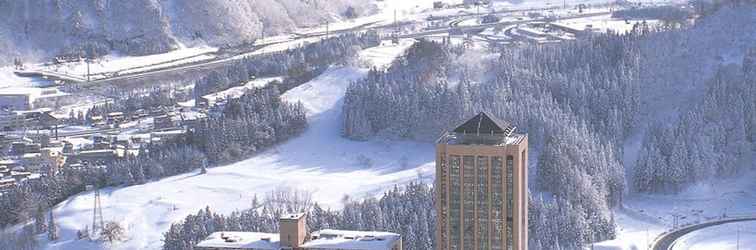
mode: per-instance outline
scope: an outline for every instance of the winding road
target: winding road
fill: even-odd
[[[756,214],[749,215],[743,215],[732,217],[726,217],[711,221],[690,225],[676,229],[672,231],[666,232],[658,236],[651,245],[651,249],[656,250],[672,250],[674,247],[678,239],[689,233],[706,228],[729,223],[751,221],[756,221]]]

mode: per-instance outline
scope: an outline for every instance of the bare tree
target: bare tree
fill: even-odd
[[[278,187],[266,195],[265,202],[272,204],[276,207],[282,208],[284,213],[295,213],[308,211],[313,207],[312,192],[297,189],[289,187]]]
[[[101,235],[101,239],[102,239],[109,242],[119,241],[124,239],[125,237],[125,229],[118,223],[113,221],[105,222],[105,226],[102,230]]]

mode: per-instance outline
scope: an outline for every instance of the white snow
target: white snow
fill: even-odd
[[[251,232],[227,232],[223,231],[213,233],[204,240],[197,244],[199,247],[208,248],[226,248],[249,249],[272,250],[280,250],[280,238],[279,234]]]
[[[606,15],[590,17],[574,19],[569,19],[557,21],[556,23],[564,26],[579,30],[591,30],[601,32],[613,31],[619,33],[625,33],[631,31],[634,25],[642,23],[645,21],[648,25],[652,26],[658,24],[659,20],[631,20],[627,21],[619,19],[613,19],[610,14]]]
[[[658,49],[650,50],[652,54],[647,56],[663,59],[645,66],[649,68],[667,68],[653,77],[662,79],[643,97],[644,109],[649,111],[647,120],[668,120],[677,116],[678,108],[686,106],[691,101],[684,98],[703,93],[702,82],[710,78],[717,67],[724,62],[717,58],[742,57],[746,49],[752,47],[756,38],[753,24],[756,19],[753,6],[739,9],[726,8],[689,31],[685,36],[685,49],[677,49],[679,44],[665,44],[665,40],[659,41],[655,40],[649,41],[649,46],[663,46]],[[653,237],[672,227],[672,213],[677,213],[685,217],[680,223],[687,224],[714,218],[727,214],[756,213],[756,171],[752,170],[735,177],[702,184],[691,187],[677,195],[654,195],[634,194],[624,200],[626,209],[617,211],[618,235],[616,240],[597,243],[605,249],[641,249],[647,225]],[[626,144],[624,160],[628,176],[632,176],[634,162],[641,143],[642,127]],[[738,58],[723,61],[738,61],[743,59]],[[668,82],[667,86],[661,84]]]
[[[140,72],[173,66],[216,58],[211,53],[215,52],[219,49],[212,47],[201,46],[191,48],[179,47],[181,48],[166,53],[143,56],[133,56],[107,55],[89,64],[89,71],[92,79],[106,78],[106,74],[111,74],[118,72],[119,74]],[[50,71],[81,77],[85,77],[87,73],[87,63],[83,61],[77,62],[70,62],[57,65],[32,65],[30,69]]]
[[[247,208],[255,195],[260,196],[269,191],[282,186],[294,186],[314,192],[313,197],[318,203],[334,208],[340,207],[342,198],[346,195],[354,197],[375,196],[396,185],[433,175],[433,144],[415,142],[374,140],[363,142],[349,140],[341,136],[342,110],[343,95],[349,83],[366,75],[367,68],[340,67],[331,69],[315,79],[286,93],[283,98],[289,101],[300,101],[307,108],[310,125],[304,134],[279,146],[234,164],[209,169],[207,174],[201,175],[196,172],[170,177],[140,185],[102,190],[103,214],[106,220],[118,221],[127,227],[128,240],[110,247],[118,249],[159,249],[162,245],[162,234],[171,224],[208,205],[222,214]],[[46,249],[100,249],[101,245],[85,241],[76,241],[76,230],[82,229],[91,223],[92,192],[85,192],[56,205],[54,212],[61,230],[61,240],[47,244]],[[361,53],[362,59],[388,63],[388,57],[395,58],[413,41],[407,40],[400,45],[389,45],[369,49]]]
[[[325,229],[313,233],[313,236],[317,236],[317,239],[314,239],[303,244],[301,247],[313,249],[331,249],[354,250],[391,250],[394,245],[399,240],[401,236],[395,233],[383,232],[359,231],[336,230],[330,229]]]
[[[724,215],[733,216],[740,214],[753,214],[756,210],[756,181],[756,170],[751,172],[732,179],[724,179],[709,183],[693,186],[677,195],[645,195],[635,194],[624,201],[624,209],[617,210],[615,214],[618,226],[618,234],[616,239],[595,244],[596,249],[644,249],[647,237],[650,242],[658,235],[673,228],[673,214],[680,214],[679,225],[697,223],[718,218]],[[691,242],[702,242],[698,239],[707,237],[699,236]],[[719,238],[712,236],[715,244]],[[721,249],[719,248],[699,248],[703,249]]]
[[[752,221],[748,222],[730,223],[703,229],[687,234],[676,241],[673,250],[707,250],[711,249],[724,250],[733,250],[737,249],[744,250],[751,249],[756,249],[756,222]]]
[[[72,144],[74,149],[81,149],[85,146],[83,145],[91,145],[93,142],[93,140],[84,138],[66,138],[68,139],[63,140]]]
[[[271,77],[267,78],[263,78],[252,80],[248,82],[241,86],[233,87],[226,90],[221,91],[203,96],[206,99],[211,102],[221,99],[229,99],[241,97],[247,90],[255,88],[263,87],[269,83],[273,81],[281,81],[284,79],[281,77]],[[189,103],[183,103],[184,106]]]
[[[47,86],[51,84],[51,82],[46,80],[33,78],[21,77],[14,74],[14,69],[11,65],[6,67],[0,67],[0,89],[4,88],[13,87],[36,87]]]

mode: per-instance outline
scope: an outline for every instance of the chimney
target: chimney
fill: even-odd
[[[279,220],[280,236],[280,242],[282,247],[291,248],[297,248],[301,246],[304,242],[307,234],[306,229],[306,215],[303,213],[299,213],[297,214],[290,214],[282,216]]]

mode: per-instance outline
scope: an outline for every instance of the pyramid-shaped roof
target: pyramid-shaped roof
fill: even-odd
[[[500,121],[490,114],[486,112],[480,112],[480,113],[457,127],[452,131],[456,133],[471,134],[493,134],[509,136],[514,130],[516,128],[507,122]]]

